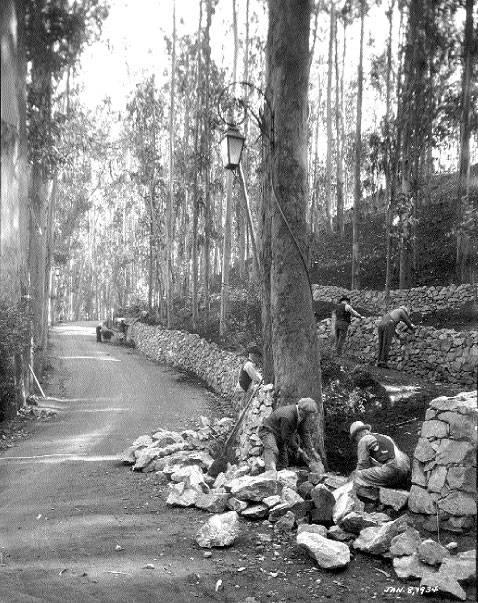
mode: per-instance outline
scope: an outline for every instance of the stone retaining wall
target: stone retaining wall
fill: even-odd
[[[457,309],[467,303],[474,301],[476,293],[476,286],[465,284],[463,285],[451,285],[447,287],[421,287],[404,290],[396,290],[390,291],[390,308],[405,305],[413,312],[418,312],[422,314],[427,314],[438,310]],[[316,284],[312,286],[314,300],[336,303],[341,296],[348,295],[351,300],[351,304],[377,314],[383,314],[387,309],[384,291],[362,290],[356,290],[350,291],[341,287],[331,286],[321,286]]]
[[[437,512],[441,528],[459,532],[472,527],[476,517],[476,473],[477,427],[478,412],[477,405],[477,391],[459,394],[454,397],[438,397],[431,402],[423,423],[420,438],[414,454],[412,477],[412,486],[408,503],[410,511],[424,515],[426,519],[423,527],[437,532]]]
[[[404,332],[402,336],[402,343],[395,339],[391,346],[389,358],[389,365],[394,368],[437,381],[442,381],[461,384],[467,386],[474,386],[476,382],[476,375],[478,364],[478,331],[459,332],[449,329],[437,329],[425,326],[418,326],[414,334]],[[360,320],[354,320],[349,329],[347,341],[344,348],[345,353],[352,355],[368,363],[375,363],[378,344],[377,327],[379,319],[371,317]],[[323,341],[328,341],[331,337],[331,320],[327,319],[318,323],[318,337]]]
[[[198,335],[181,331],[161,329],[160,327],[147,325],[136,321],[129,329],[128,338],[134,341],[136,348],[152,360],[166,362],[180,369],[192,372],[200,378],[217,393],[228,398],[233,397],[240,370],[244,362],[244,358],[224,350],[214,343],[209,343]]]

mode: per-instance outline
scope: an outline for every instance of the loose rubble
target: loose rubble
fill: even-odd
[[[476,441],[466,422],[476,418],[475,408],[466,394],[452,398],[439,398],[432,401],[414,456],[413,484],[410,492],[398,489],[382,488],[373,492],[356,492],[345,476],[296,468],[264,472],[259,458],[250,456],[249,439],[245,444],[246,453],[243,458],[215,478],[208,476],[207,471],[213,461],[212,450],[215,440],[227,437],[234,420],[209,421],[206,417],[201,418],[198,429],[179,432],[158,429],[151,435],[139,436],[121,456],[122,461],[136,471],[155,473],[158,485],[167,488],[166,504],[177,507],[195,507],[211,514],[196,534],[196,543],[202,548],[232,546],[241,532],[241,521],[254,521],[263,523],[272,529],[269,535],[258,535],[259,546],[277,546],[276,541],[294,538],[298,548],[305,551],[318,567],[325,569],[344,568],[352,562],[351,550],[388,559],[400,580],[421,580],[421,586],[461,599],[467,596],[462,586],[476,579],[474,550],[455,554],[456,548],[422,536],[417,528],[426,529],[421,523],[426,508],[432,520],[438,503],[443,528],[456,531],[473,523],[470,500],[476,487],[470,478],[469,467],[474,467],[470,448],[476,452]],[[438,420],[450,426],[445,433]],[[462,416],[461,422],[449,413]],[[453,439],[453,435],[460,434],[461,439]]]

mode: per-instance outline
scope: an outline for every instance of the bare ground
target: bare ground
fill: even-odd
[[[328,600],[351,603],[357,601],[416,600],[418,583],[402,583],[395,578],[389,562],[358,554],[347,569],[341,572],[320,571],[291,541],[274,539],[265,546],[258,543],[258,533],[273,535],[271,529],[261,523],[243,522],[243,534],[230,549],[214,550],[210,558],[194,542],[194,533],[207,516],[196,509],[171,509],[165,505],[166,494],[153,474],[133,473],[118,462],[116,455],[139,435],[160,426],[179,430],[194,424],[200,414],[224,413],[224,406],[198,383],[171,369],[155,364],[128,348],[95,344],[94,325],[83,323],[53,329],[48,405],[59,413],[47,422],[19,422],[23,432],[17,440],[14,428],[4,441],[12,444],[0,457],[0,602],[32,602],[134,602],[244,601],[249,597],[261,602]],[[475,546],[469,538],[459,538],[460,551]],[[451,534],[442,536],[443,543],[458,539]],[[415,438],[418,424],[406,429]]]

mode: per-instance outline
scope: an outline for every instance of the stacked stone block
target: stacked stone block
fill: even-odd
[[[467,331],[461,332],[450,329],[437,329],[426,326],[419,326],[413,334],[403,333],[401,343],[396,338],[390,349],[389,365],[394,368],[436,381],[443,381],[472,387],[476,382],[476,376],[478,364],[478,331]],[[378,342],[377,327],[379,319],[371,317],[358,321],[354,321],[350,327],[344,352],[360,358],[364,362],[374,363],[376,359]],[[331,336],[331,320],[327,319],[318,323],[318,335],[320,340],[325,341],[329,340]]]
[[[473,527],[476,515],[476,464],[478,411],[477,406],[477,391],[458,394],[453,397],[438,397],[431,402],[423,423],[420,437],[414,454],[412,476],[412,486],[408,502],[409,511],[423,515],[425,519],[424,527],[436,531],[438,518],[440,528],[458,532]]]
[[[217,344],[207,342],[198,335],[176,330],[169,330],[136,322],[132,326],[128,337],[132,339],[139,350],[148,357],[154,360],[168,363],[178,368],[195,374],[216,392],[225,397],[229,398],[233,396],[239,373],[245,359],[233,353],[221,349]]]
[[[470,284],[452,285],[446,287],[420,287],[409,289],[403,289],[390,291],[389,303],[388,307],[397,307],[405,304],[411,311],[426,314],[440,310],[456,309],[468,303],[475,301],[476,287]],[[341,296],[348,295],[351,299],[351,304],[368,310],[377,314],[385,313],[387,307],[384,291],[364,290],[356,290],[350,291],[342,287],[313,285],[313,294],[314,300],[336,303]]]
[[[238,442],[237,457],[240,462],[252,457],[257,457],[261,455],[263,450],[263,446],[258,434],[258,430],[264,419],[268,417],[272,412],[273,408],[273,386],[270,384],[261,387],[258,392],[257,396],[252,400],[250,408],[246,415],[238,436]]]

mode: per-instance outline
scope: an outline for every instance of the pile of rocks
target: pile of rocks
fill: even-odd
[[[162,471],[169,476],[176,470],[186,465],[198,465],[207,470],[214,461],[209,453],[211,445],[219,439],[223,439],[231,430],[234,420],[230,418],[217,419],[212,422],[206,417],[199,417],[200,426],[197,430],[188,429],[181,432],[167,430],[160,428],[151,435],[143,435],[139,437],[121,454],[120,459],[124,464],[131,465],[134,471],[140,471],[145,473]]]
[[[389,365],[394,368],[437,381],[444,381],[466,385],[474,385],[478,366],[478,331],[468,331],[460,332],[450,329],[434,329],[433,327],[419,326],[413,334],[404,334],[400,343],[396,339],[390,348]],[[360,358],[365,362],[375,363],[378,343],[377,326],[380,319],[371,317],[358,321],[354,321],[349,329],[347,341],[344,348],[346,352]],[[323,341],[328,341],[332,336],[330,318],[318,323],[318,337]]]
[[[424,528],[437,532],[437,514],[440,528],[458,532],[471,528],[475,522],[476,512],[476,463],[477,441],[477,391],[458,394],[454,397],[440,397],[433,400],[426,414],[418,444],[414,454],[412,478],[412,485],[409,502],[410,510],[426,517]]]
[[[420,287],[409,289],[390,290],[389,307],[397,307],[405,304],[411,311],[426,314],[440,310],[457,309],[468,303],[474,302],[476,287],[470,284],[463,284],[444,287]],[[384,291],[364,290],[356,290],[350,291],[342,287],[313,285],[313,300],[336,303],[341,296],[348,295],[351,300],[351,304],[377,314],[385,313],[387,306]]]

